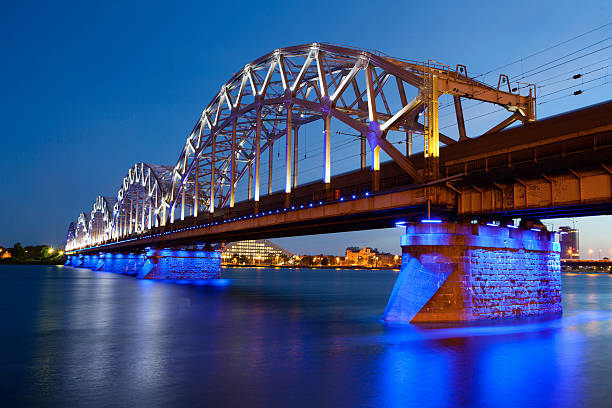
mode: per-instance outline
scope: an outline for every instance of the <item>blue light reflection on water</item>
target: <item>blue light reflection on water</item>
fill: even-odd
[[[1,266],[0,271],[0,303],[5,321],[0,330],[2,344],[0,382],[7,391],[0,394],[2,405],[95,406],[170,406],[179,405],[264,406],[606,406],[612,397],[612,352],[612,276],[564,275],[564,317],[449,326],[383,324],[379,321],[397,272],[390,271],[286,269],[223,269],[223,280],[182,284],[141,280],[123,275],[62,267]]]

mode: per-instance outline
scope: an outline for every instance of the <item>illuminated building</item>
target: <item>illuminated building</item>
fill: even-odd
[[[382,253],[375,249],[369,248],[364,246],[361,249],[357,247],[350,247],[346,249],[345,261],[345,265],[372,266],[376,267],[383,266],[392,266],[398,263],[399,257],[393,254],[387,253]]]
[[[579,234],[577,229],[567,226],[563,226],[559,228],[559,240],[561,248],[561,259],[580,259],[579,250]]]
[[[355,265],[367,265],[370,258],[375,256],[377,254],[372,249],[364,246],[363,248],[354,247],[350,247],[346,249],[345,262],[348,265],[352,264]]]
[[[228,243],[223,249],[221,260],[225,263],[258,263],[262,262],[269,263],[277,263],[283,259],[289,260],[294,254],[286,250],[273,242],[265,240],[248,240]]]
[[[4,248],[0,248],[0,259],[6,259],[11,258],[11,253],[7,250]]]

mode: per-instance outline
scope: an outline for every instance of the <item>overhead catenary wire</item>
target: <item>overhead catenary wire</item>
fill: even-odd
[[[566,64],[606,50],[612,47],[612,45],[609,45],[560,63],[550,67],[548,67],[536,72],[532,72],[558,61],[585,50],[612,39],[612,35],[605,38],[605,39],[597,41],[581,48],[547,62],[522,73],[520,76],[513,78],[513,82],[526,79]],[[487,74],[517,63],[532,57],[581,37],[606,27],[612,25],[612,21],[567,40],[561,42],[513,62],[494,69],[474,77],[475,78],[481,77]],[[444,105],[440,106],[439,110],[447,109],[454,105],[452,102]],[[479,105],[484,102],[481,102],[474,104]],[[466,109],[474,105],[469,105]],[[608,60],[610,58],[607,58],[602,61]]]
[[[567,58],[612,39],[612,35],[570,52],[539,65],[523,73],[512,81],[527,80],[534,82],[532,78],[543,73],[602,52],[611,49],[612,45],[607,45],[598,49],[581,54],[564,61]],[[602,66],[585,72],[585,68],[595,66],[610,60],[612,57],[607,57],[591,63],[585,64],[578,68],[574,68],[568,71],[537,81],[541,85],[538,85],[537,89],[549,88],[560,83],[573,80],[580,79],[584,80],[584,76],[607,69],[611,66],[609,65]],[[552,100],[543,101],[541,99],[549,95],[553,95],[568,89],[574,88],[576,84],[562,89],[552,91],[542,95],[538,95],[538,106]],[[502,109],[498,109],[470,118],[466,118],[463,122],[467,122],[502,111]],[[581,34],[572,38],[573,39],[579,38],[603,28],[612,25],[612,21],[594,29]],[[469,110],[484,104],[480,101],[475,103],[464,105],[463,111]],[[546,50],[555,48],[571,40],[570,39],[533,54],[523,59],[540,54]],[[587,83],[594,82],[600,79],[609,77],[609,74],[586,81]],[[580,95],[586,91],[597,87],[598,85],[577,91],[576,95]],[[456,119],[452,123],[445,126],[441,126],[440,129],[446,129],[456,126]],[[440,115],[440,119],[454,116],[454,113],[450,112]],[[563,79],[551,82],[550,81],[571,73],[575,74]],[[447,109],[453,106],[452,102],[440,107],[440,110]],[[574,96],[573,93],[562,97]],[[507,66],[512,65],[512,63],[504,65]],[[521,59],[514,62],[521,62]],[[476,77],[483,76],[482,74]]]
[[[524,57],[522,57],[514,61],[492,69],[484,73],[478,75],[473,78],[477,78],[485,76],[493,72],[497,72],[501,69],[514,65],[525,60],[544,53],[551,50],[592,33],[600,30],[604,28],[612,25],[612,21],[609,22],[595,28],[582,33],[566,40],[560,42]]]
[[[574,88],[578,85],[571,85],[571,86],[557,90],[548,93],[541,96],[543,98],[557,93],[560,92],[573,88]],[[607,75],[603,75],[596,78],[590,79],[591,80],[581,82],[580,85],[586,84],[589,83],[612,76],[612,74],[605,74]]]

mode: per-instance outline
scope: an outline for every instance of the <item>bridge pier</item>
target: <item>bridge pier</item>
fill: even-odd
[[[80,266],[82,268],[88,269],[97,270],[103,265],[103,260],[100,255],[96,254],[94,255],[82,255],[82,262]]]
[[[102,253],[90,255],[69,255],[65,266],[117,273],[132,274],[143,279],[200,280],[216,279],[220,277],[221,265],[220,253],[209,248],[196,250],[155,249],[147,248],[144,253],[137,254],[111,253]]]
[[[144,254],[137,254],[131,253],[127,254],[121,253],[100,253],[100,263],[94,268],[89,269],[108,272],[130,274],[135,275],[139,273],[146,261]]]
[[[151,249],[146,249],[146,261],[138,274],[137,278],[148,279],[194,280],[203,280],[216,279],[220,277],[221,265],[221,253],[211,249],[191,250]]]
[[[562,312],[561,298],[560,247],[553,233],[513,227],[447,223],[411,223],[406,226],[406,234],[401,237],[402,252],[402,266],[383,316],[385,322],[448,322],[481,320],[508,317],[529,316]]]
[[[83,256],[81,255],[75,254],[77,255],[69,255],[67,256],[67,260],[64,266],[67,266],[77,268],[82,264],[83,260]]]

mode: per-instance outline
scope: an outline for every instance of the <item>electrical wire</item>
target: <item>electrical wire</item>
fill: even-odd
[[[578,85],[575,84],[568,87],[564,88],[545,94],[541,96],[543,98],[547,96],[551,95],[573,88],[574,88]],[[612,76],[612,74],[607,74],[602,76],[601,76],[590,80],[581,82],[580,85],[586,84],[589,83],[596,81],[600,79],[606,78],[610,76]]]
[[[497,72],[501,69],[508,67],[538,55],[555,48],[592,33],[609,26],[612,25],[612,21],[595,28],[580,34],[569,39],[565,40],[553,45],[536,52],[525,57],[523,57],[512,62],[498,67],[484,73],[477,75],[473,79],[485,76],[493,72]]]

